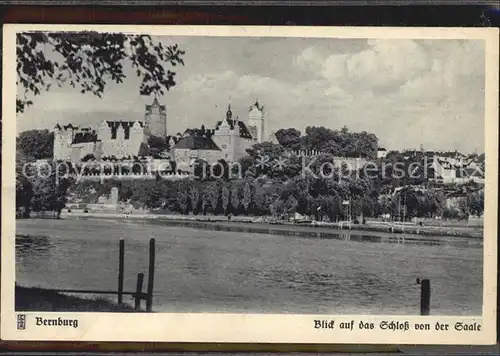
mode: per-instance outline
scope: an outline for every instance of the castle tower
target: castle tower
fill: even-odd
[[[70,124],[66,126],[61,127],[58,123],[54,128],[54,133],[53,156],[54,160],[71,160],[71,147],[74,136],[74,132],[77,128],[74,127]]]
[[[259,143],[263,142],[264,138],[264,107],[259,104],[258,99],[249,109],[248,127],[255,140]]]
[[[166,106],[160,104],[155,96],[152,104],[145,107],[145,125],[144,132],[145,136],[150,136],[167,137],[167,121]]]
[[[237,143],[238,129],[233,125],[235,124],[232,118],[231,104],[229,102],[228,107],[226,112],[226,116],[216,127],[212,139],[223,152],[223,158],[227,161],[234,161],[235,147]]]

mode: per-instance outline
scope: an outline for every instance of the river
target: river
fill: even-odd
[[[144,221],[91,219],[42,220],[17,220],[16,257],[16,280],[20,285],[61,288],[116,290],[118,269],[118,242],[121,237],[125,240],[125,290],[134,291],[138,272],[143,272],[147,281],[149,238],[156,237],[156,267],[153,309],[158,312],[294,313],[415,315],[419,314],[420,286],[416,284],[416,278],[428,278],[432,281],[431,315],[482,315],[482,301],[483,249],[481,245],[425,244],[394,243],[341,239],[322,239],[240,232],[217,231],[153,224]],[[131,297],[125,297],[125,301],[132,303]]]

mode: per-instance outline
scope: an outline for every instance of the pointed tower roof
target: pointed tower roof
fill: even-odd
[[[249,109],[249,111],[251,111],[255,108],[262,112],[264,108],[264,106],[261,106],[258,100],[259,99],[256,99],[254,104],[251,105]]]
[[[232,118],[231,103],[229,100],[228,107],[226,114],[226,119],[229,120]]]
[[[166,110],[166,106],[159,103],[156,93],[153,100],[153,101],[151,105],[145,105],[145,108],[146,114],[151,113],[151,109],[154,107],[159,107],[160,111],[163,112]]]

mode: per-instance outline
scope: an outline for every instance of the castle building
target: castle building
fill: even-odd
[[[145,136],[150,136],[167,137],[167,119],[166,106],[159,103],[156,96],[153,101],[152,105],[146,105],[145,116],[144,120],[145,124],[144,130]]]
[[[257,125],[253,125],[253,135],[247,124],[238,117],[233,118],[230,102],[224,120],[217,121],[213,129],[187,129],[182,138],[174,145],[174,156],[177,163],[187,164],[195,159],[201,159],[212,165],[221,159],[227,162],[235,162],[247,155],[247,150],[258,142],[258,135],[262,133]],[[264,116],[257,116],[254,112],[251,120],[247,122],[255,124]],[[263,125],[259,127],[263,128]]]
[[[265,131],[264,124],[264,107],[259,104],[257,99],[256,102],[249,108],[248,121],[248,128],[250,133],[253,137],[256,142],[261,143],[264,141],[264,135]]]
[[[166,137],[166,111],[165,106],[160,104],[156,98],[151,105],[146,105],[144,121],[102,121],[96,130],[89,128],[80,128],[70,124],[62,126],[58,124],[54,127],[54,159],[76,162],[80,161],[86,156],[91,155],[98,159],[105,157],[113,157],[120,158],[137,156],[142,142],[147,142],[148,137],[152,136],[157,136]]]
[[[195,134],[183,137],[175,144],[174,153],[174,157],[178,170],[189,171],[192,164],[195,160],[199,159],[204,161],[211,165],[215,164],[221,159],[223,159],[224,155],[222,151],[214,142],[210,137],[194,135]]]
[[[242,157],[247,155],[246,150],[252,147],[256,142],[256,138],[252,135],[244,122],[237,117],[233,120],[230,103],[226,112],[226,116],[224,120],[218,121],[213,132],[213,140],[218,147],[222,150],[223,155],[223,159],[229,162],[234,162],[240,159]]]

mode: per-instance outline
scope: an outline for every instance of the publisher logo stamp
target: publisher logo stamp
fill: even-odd
[[[24,314],[18,314],[17,317],[17,329],[20,330],[25,330],[26,326],[26,315]]]

